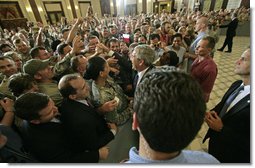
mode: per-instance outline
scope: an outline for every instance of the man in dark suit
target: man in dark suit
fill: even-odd
[[[219,104],[209,112],[206,113],[205,120],[209,127],[209,129],[203,141],[203,142],[208,138],[210,138],[209,143],[209,153],[216,157],[220,162],[225,163],[250,163],[250,49],[247,49],[242,55],[240,59],[236,63],[235,73],[241,76],[242,80],[234,82],[225,94]],[[241,91],[239,90],[244,89]]]
[[[225,25],[218,26],[221,28],[226,28],[226,27],[228,28],[227,31],[225,40],[223,46],[219,49],[217,50],[219,51],[223,51],[226,46],[228,45],[228,50],[224,52],[226,52],[231,53],[232,51],[233,39],[235,35],[236,37],[236,29],[238,25],[237,13],[233,13],[231,18],[232,20],[229,24]]]
[[[135,47],[131,55],[130,55],[132,63],[132,68],[137,71],[137,75],[136,75],[134,80],[133,85],[134,90],[142,80],[144,75],[156,67],[153,66],[153,63],[155,59],[155,51],[152,49],[151,49],[149,45],[139,45]]]
[[[89,96],[89,88],[86,82],[82,77],[77,74],[70,74],[64,76],[60,79],[58,87],[61,93],[64,98],[63,102],[60,108],[61,117],[60,118],[63,124],[64,129],[66,133],[71,135],[66,137],[68,141],[72,144],[72,148],[74,151],[93,150],[97,150],[103,147],[109,143],[113,139],[116,133],[117,129],[116,125],[111,123],[106,123],[105,119],[94,109],[88,100],[85,99]]]
[[[72,132],[66,133],[63,130],[63,126],[56,116],[58,115],[58,110],[53,101],[46,95],[41,93],[37,93],[27,93],[20,96],[16,101],[14,105],[15,110],[15,114],[20,118],[25,120],[21,134],[24,141],[25,148],[37,159],[41,162],[54,163],[85,163],[98,162],[98,160],[102,158],[106,158],[108,154],[108,150],[105,146],[99,149],[91,150],[85,150],[75,151],[72,146],[65,140],[68,138],[73,136]]]

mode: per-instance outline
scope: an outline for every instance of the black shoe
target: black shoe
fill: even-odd
[[[217,49],[217,51],[221,51],[222,53],[223,49]]]
[[[227,50],[228,51],[224,51],[227,53],[231,53],[231,51]]]

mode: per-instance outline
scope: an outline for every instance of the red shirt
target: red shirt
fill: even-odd
[[[199,58],[196,58],[192,65],[191,70],[191,76],[193,76],[198,82],[201,86],[202,89],[204,93],[205,101],[208,102],[210,94],[213,88],[214,83],[216,79],[218,71],[217,70],[217,66],[214,61],[210,56],[206,56],[205,59],[199,62]]]

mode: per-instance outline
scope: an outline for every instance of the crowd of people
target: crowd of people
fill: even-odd
[[[33,24],[28,21],[28,30],[21,28],[14,30],[0,29],[0,36],[0,114],[0,158],[2,162],[18,162],[97,163],[117,163],[121,162],[134,163],[204,163],[213,164],[221,162],[250,162],[250,131],[250,107],[248,102],[250,90],[247,86],[244,95],[225,111],[221,112],[227,98],[237,85],[250,86],[250,49],[246,50],[237,64],[236,73],[240,75],[245,79],[234,84],[226,94],[220,104],[210,112],[206,112],[206,104],[209,100],[218,71],[217,66],[213,59],[216,44],[219,38],[219,28],[233,17],[238,18],[239,22],[249,20],[249,10],[242,7],[231,11],[225,10],[205,12],[189,12],[184,9],[180,12],[170,14],[164,10],[159,14],[141,14],[136,16],[122,17],[111,17],[107,15],[100,20],[89,6],[86,18],[78,18],[68,22],[63,16],[61,23],[45,25],[41,23]],[[210,136],[209,153],[183,150],[194,138],[198,132],[204,120],[210,128],[205,139]],[[240,152],[240,157],[230,157],[232,153]],[[12,141],[19,141],[19,147],[13,145]],[[237,107],[240,100],[247,100]],[[242,134],[242,142],[236,141]],[[231,119],[231,109],[235,115]],[[12,139],[14,133],[18,138]]]

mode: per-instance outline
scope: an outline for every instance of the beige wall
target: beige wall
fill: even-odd
[[[62,3],[63,11],[68,21],[72,20],[73,16],[69,0],[35,0],[41,18],[44,25],[47,25],[45,16],[47,16],[45,7],[44,6],[43,2],[60,2]],[[142,0],[116,0],[117,10],[117,14],[121,16],[124,16],[124,7],[128,4],[137,4],[137,10],[139,14],[142,10]],[[79,3],[77,2],[82,2],[86,1],[86,2],[90,1],[92,5],[95,13],[97,13],[99,18],[101,18],[101,11],[100,0],[73,0],[75,7],[77,17],[81,17],[81,10],[88,10],[86,9],[80,9]],[[21,8],[23,15],[29,20],[35,22],[36,20],[29,2],[28,0],[18,0],[19,4]],[[153,5],[154,0],[147,0],[147,13],[152,13]],[[114,8],[111,4],[112,0],[110,0],[111,14],[115,13],[114,12]],[[1,1],[16,1],[17,3],[17,0],[0,0]],[[55,11],[55,8],[51,9]]]
[[[117,6],[117,14],[121,16],[124,16],[124,9],[125,3],[124,5],[124,0],[116,0]]]
[[[35,0],[40,16],[44,25],[47,25],[45,16],[47,16],[45,8],[43,2],[61,2],[63,9],[63,11],[68,21],[73,20],[73,15],[69,1],[70,0]],[[18,2],[24,17],[31,21],[35,22],[36,20],[29,2],[29,0],[0,0],[1,1],[10,2]],[[80,9],[79,3],[77,2],[91,2],[92,5],[94,10],[94,13],[97,13],[99,18],[101,18],[101,11],[100,0],[73,0],[77,17],[81,17],[81,11],[86,13],[87,9]],[[142,0],[116,0],[117,10],[117,14],[121,16],[124,16],[124,10],[126,5],[133,4],[137,4],[137,11],[139,14],[142,10]],[[155,2],[155,0],[147,0],[147,13],[152,13],[153,7],[153,2]],[[229,3],[228,7],[231,8],[231,6],[236,6],[240,5],[241,0],[230,0],[231,3]],[[196,0],[189,0],[188,8],[192,11]],[[182,0],[175,0],[175,2],[177,6],[177,11],[179,11]],[[110,0],[111,14],[115,13],[114,12],[114,9],[112,4],[113,0]],[[220,1],[221,2],[224,0],[217,0],[216,2]],[[52,7],[52,10],[55,10],[55,7]],[[217,2],[216,5],[217,7]]]
[[[36,0],[37,3],[41,2],[41,4],[44,8],[43,2],[61,2],[63,9],[64,14],[68,21],[72,20],[73,18],[73,16],[71,8],[69,1],[70,0]],[[46,9],[45,12],[46,14]]]
[[[68,21],[73,20],[73,15],[69,1],[70,0],[35,0],[36,3],[41,17],[44,24],[47,25],[45,16],[47,15],[46,12],[46,10],[44,6],[43,2],[61,2],[62,4],[64,14]],[[101,16],[101,12],[100,1],[98,0],[92,0],[94,1],[86,0],[73,0],[74,2],[75,9],[76,11],[77,17],[81,17],[81,11],[79,10],[86,10],[87,12],[87,9],[80,9],[79,4],[78,2],[82,2],[86,1],[86,2],[90,1],[93,7],[95,13],[99,13],[98,14],[99,19]],[[28,20],[31,20],[31,17],[33,17],[33,20],[31,21],[35,21],[34,15],[32,13],[29,19],[29,17],[28,16]],[[25,0],[23,1],[27,1],[29,0]],[[29,8],[30,6],[28,2]],[[24,13],[23,10],[22,12]]]
[[[70,5],[69,0],[35,0],[35,1],[37,5],[38,10],[40,14],[40,16],[44,25],[46,25],[47,24],[46,19],[45,15],[46,17],[47,15],[46,10],[44,6],[44,3],[42,2],[61,2],[63,9],[64,14],[68,21],[72,20],[73,18],[73,16]],[[52,11],[59,11],[59,7],[53,8],[55,7],[46,8],[49,10]]]
[[[149,13],[153,13],[153,0],[147,0],[147,11],[148,15]]]
[[[95,13],[96,11],[98,13],[98,17],[101,18],[101,11],[100,0],[91,0],[91,3],[93,7]]]
[[[81,17],[81,15],[81,10],[83,10],[82,12],[84,12],[84,10],[85,10],[85,13],[87,12],[87,9],[85,9],[80,9],[79,2],[91,2],[91,4],[93,7],[94,13],[97,13],[99,18],[101,17],[101,11],[100,0],[73,0],[74,3],[77,16],[77,17]]]
[[[137,0],[137,11],[139,15],[142,11],[142,0]]]
[[[126,5],[129,4],[136,4],[137,2],[137,0],[126,0]]]
[[[110,7],[111,15],[114,14],[114,9],[113,0],[110,0]]]
[[[194,3],[197,1],[195,0],[189,0],[188,6],[188,10],[191,11],[195,10],[193,9],[194,5]]]
[[[182,0],[175,0],[175,4],[177,5],[177,11],[180,11],[182,2]]]

